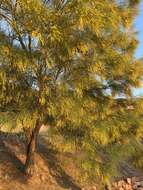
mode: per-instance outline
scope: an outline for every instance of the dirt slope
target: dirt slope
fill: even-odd
[[[72,163],[70,156],[71,155],[64,155],[65,160],[70,163],[68,169],[67,167],[67,171],[65,171],[63,165],[62,167],[61,161],[63,156],[50,149],[46,148],[48,147],[44,139],[41,139],[39,144],[37,153],[36,154],[36,161],[37,165],[35,169],[36,170],[35,174],[32,178],[28,179],[27,178],[22,172],[23,170],[23,165],[25,158],[25,148],[23,143],[19,142],[19,140],[14,138],[14,136],[11,136],[7,138],[0,138],[0,190],[62,190],[64,189],[79,190],[81,189],[80,185],[76,185],[79,183],[74,180],[72,176],[73,176],[78,179],[79,177],[78,171],[73,167],[75,167]]]
[[[7,136],[9,137],[4,137],[0,135],[0,190],[67,190],[95,190],[96,188],[94,184],[85,184],[81,183],[80,173],[73,163],[72,155],[68,154],[62,154],[58,153],[52,149],[48,148],[49,146],[44,138],[40,137],[38,149],[36,155],[36,161],[37,165],[35,169],[36,170],[35,174],[32,178],[28,179],[23,173],[23,165],[25,158],[25,147],[24,143],[21,143],[21,140],[13,135]],[[136,181],[140,181],[143,185],[142,178],[131,178],[135,175],[141,176],[143,174],[131,170],[126,164],[126,172],[130,171],[131,175],[127,180],[121,180],[114,184],[112,189],[117,190],[133,190],[131,189],[143,190],[143,188],[140,184],[136,184]]]

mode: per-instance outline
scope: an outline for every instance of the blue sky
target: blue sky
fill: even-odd
[[[135,55],[137,58],[143,57],[143,0],[142,1],[140,5],[140,11],[138,16],[135,21],[135,25],[136,29],[138,32],[138,36],[137,36],[139,40],[139,42],[140,42]],[[143,96],[143,87],[142,89],[134,90],[134,95],[137,96]]]
[[[140,5],[140,11],[138,16],[136,20],[135,21],[135,25],[136,29],[138,32],[138,38],[140,42],[138,48],[136,52],[136,57],[143,57],[143,0],[142,1],[142,3]]]

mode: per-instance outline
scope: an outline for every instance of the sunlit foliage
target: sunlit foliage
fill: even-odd
[[[37,119],[51,126],[56,133],[63,136],[68,141],[74,141],[77,148],[75,151],[81,152],[78,161],[84,170],[84,176],[91,176],[101,180],[104,183],[108,183],[111,178],[116,175],[119,161],[128,158],[140,146],[138,134],[142,124],[139,120],[138,111],[135,115],[136,110],[132,96],[132,87],[136,88],[141,86],[143,67],[140,60],[136,60],[134,56],[135,51],[138,44],[133,26],[133,22],[138,10],[139,0],[123,0],[121,1],[113,0],[36,0],[0,0],[0,104],[1,112],[5,112],[10,116],[2,120],[12,124],[13,128],[18,125],[26,127],[33,127]],[[127,108],[133,104],[134,106],[133,111]],[[5,114],[1,114],[2,118],[5,118]],[[118,98],[124,96],[124,100]]]

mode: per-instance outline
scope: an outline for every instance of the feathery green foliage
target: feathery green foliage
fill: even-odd
[[[15,121],[15,126],[34,127],[37,119],[42,123],[49,124],[58,134],[63,136],[65,139],[76,143],[77,151],[82,152],[78,159],[87,176],[93,176],[106,184],[117,172],[118,165],[120,160],[126,159],[135,152],[136,147],[140,146],[139,139],[136,134],[140,136],[140,132],[142,124],[139,120],[139,116],[136,109],[131,110],[127,107],[133,104],[132,97],[132,87],[136,88],[141,86],[143,67],[141,61],[134,58],[134,53],[136,49],[138,42],[136,38],[136,33],[133,28],[133,22],[138,10],[139,0],[124,0],[120,1],[114,0],[47,0],[0,0],[0,22],[1,24],[0,37],[0,106],[1,112],[6,112],[13,115],[11,119]],[[125,100],[118,99],[119,96],[123,96]]]

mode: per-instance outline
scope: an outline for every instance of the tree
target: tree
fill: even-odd
[[[143,70],[141,61],[135,59],[134,54],[138,43],[136,38],[136,34],[133,28],[133,22],[138,10],[139,0],[118,1],[114,0],[72,0],[53,0],[49,1],[35,0],[0,0],[0,16],[1,22],[0,41],[0,87],[1,91],[0,100],[0,104],[2,120],[8,122],[14,126],[21,125],[22,127],[31,129],[29,141],[27,148],[27,157],[25,165],[25,169],[27,173],[31,173],[34,162],[34,156],[35,148],[39,131],[42,124],[48,124],[60,135],[69,140],[73,140],[82,154],[81,165],[87,175],[93,176],[107,183],[117,170],[119,161],[124,158],[128,158],[141,143],[136,137],[132,131],[134,110],[128,110],[128,106],[132,105],[132,88],[140,87]],[[117,97],[124,97],[126,100],[121,100]]]

